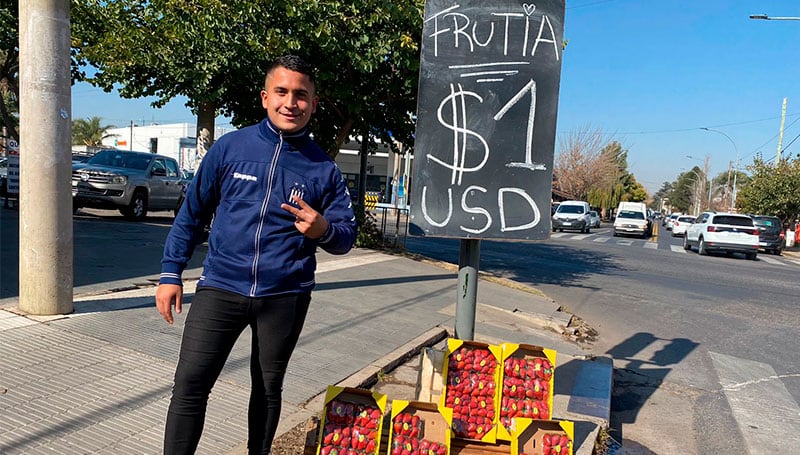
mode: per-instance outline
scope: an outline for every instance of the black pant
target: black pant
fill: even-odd
[[[292,294],[259,298],[252,298],[217,289],[199,288],[194,296],[186,319],[171,401],[168,412],[165,432],[164,455],[194,454],[202,433],[208,397],[237,339],[247,325],[252,329],[252,348],[250,370],[252,387],[248,412],[248,450],[250,454],[269,454],[280,416],[282,386],[288,363],[299,337],[310,302],[310,293]]]

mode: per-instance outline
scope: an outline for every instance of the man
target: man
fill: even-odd
[[[317,246],[333,254],[345,254],[353,246],[357,230],[347,187],[335,163],[310,139],[307,125],[318,104],[313,74],[309,65],[294,55],[277,59],[267,72],[261,98],[268,117],[258,124],[222,136],[207,153],[187,192],[185,201],[167,237],[156,299],[157,309],[169,324],[173,323],[172,305],[179,314],[182,308],[181,274],[197,244],[203,239],[203,228],[214,215],[204,267],[185,325],[165,432],[164,454],[187,454],[195,451],[202,432],[208,396],[238,336],[248,325],[252,332],[251,374],[252,388],[248,413],[248,449],[250,454],[269,454],[281,410],[281,391],[287,365],[302,328],[314,286],[315,254]]]

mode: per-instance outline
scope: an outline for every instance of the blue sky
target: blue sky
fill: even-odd
[[[698,165],[709,155],[711,175],[726,171],[738,153],[742,169],[760,152],[769,160],[776,156],[782,101],[788,99],[783,144],[790,155],[800,152],[800,20],[750,20],[750,14],[766,14],[773,17],[800,17],[800,0],[575,0],[567,2],[564,36],[569,42],[563,57],[557,133],[560,139],[581,128],[601,129],[608,138],[619,140],[628,152],[629,169],[651,194],[660,188],[664,181],[673,181],[679,173]],[[107,124],[196,122],[194,115],[184,106],[185,99],[175,99],[162,109],[153,109],[148,99],[126,100],[83,83],[73,87],[73,118],[100,116]],[[699,129],[703,127],[719,130],[731,138],[732,142],[724,135]],[[220,118],[217,126],[227,126],[228,119]]]

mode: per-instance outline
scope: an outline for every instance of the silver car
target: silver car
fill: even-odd
[[[102,150],[83,163],[73,165],[72,179],[73,213],[82,207],[118,209],[125,217],[134,220],[140,220],[146,217],[148,210],[174,210],[177,214],[184,197],[184,180],[176,160],[166,156],[148,153],[116,150]]]

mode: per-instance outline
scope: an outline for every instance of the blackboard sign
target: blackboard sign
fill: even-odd
[[[549,236],[553,160],[562,53],[564,0],[520,1],[428,0],[425,6],[418,101],[417,123],[411,198],[412,233],[443,237],[539,240]]]

